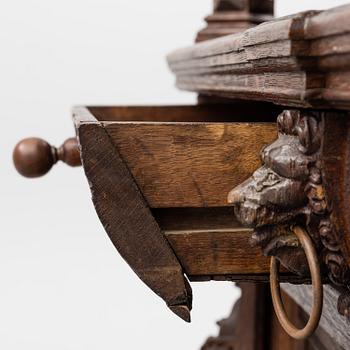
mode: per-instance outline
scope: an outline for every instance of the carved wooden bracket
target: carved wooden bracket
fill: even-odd
[[[322,271],[327,275],[333,284],[345,287],[349,285],[350,279],[349,267],[341,251],[342,241],[342,234],[335,227],[332,217],[332,200],[327,194],[323,164],[325,124],[325,113],[293,110],[286,110],[277,118],[278,139],[261,151],[262,166],[247,180],[229,192],[228,201],[234,205],[235,214],[240,222],[255,229],[252,238],[252,243],[261,247],[265,255],[277,257],[284,266],[289,270],[300,275],[305,275],[309,273],[305,255],[296,237],[291,231],[291,227],[297,224],[304,227],[312,239],[317,250]]]

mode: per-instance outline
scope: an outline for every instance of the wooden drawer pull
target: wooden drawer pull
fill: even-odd
[[[302,228],[295,226],[293,231],[300,241],[305,252],[309,266],[312,281],[313,291],[313,304],[309,319],[304,328],[300,329],[297,328],[289,321],[285,311],[281,297],[279,281],[279,262],[275,257],[271,257],[270,285],[273,304],[278,320],[285,331],[292,337],[296,339],[303,339],[309,337],[314,332],[318,325],[322,313],[323,299],[323,288],[317,254],[310,237]]]
[[[47,142],[40,138],[32,137],[21,140],[15,147],[13,153],[13,158],[14,164],[18,172],[22,175],[30,178],[39,177],[45,175],[59,159],[70,166],[77,166],[81,165],[80,154],[78,147],[78,143],[76,137],[69,138],[58,148],[52,146]]]

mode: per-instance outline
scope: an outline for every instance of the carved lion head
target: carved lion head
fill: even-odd
[[[265,254],[276,256],[286,268],[302,275],[309,273],[305,255],[296,237],[291,230],[291,225],[299,224],[305,227],[313,240],[317,249],[321,249],[319,232],[328,210],[322,179],[320,160],[321,141],[323,123],[320,117],[296,111],[287,110],[280,114],[277,121],[278,129],[278,139],[263,149],[261,153],[262,166],[254,172],[251,177],[231,191],[228,196],[228,201],[233,204],[236,217],[244,225],[255,229],[252,239],[253,243],[262,247]]]

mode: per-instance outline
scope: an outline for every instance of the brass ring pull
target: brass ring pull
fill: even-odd
[[[285,311],[281,297],[278,272],[279,270],[279,261],[274,257],[271,258],[270,269],[270,285],[273,304],[278,320],[285,331],[292,337],[296,339],[303,339],[309,337],[314,332],[318,325],[321,316],[323,303],[323,287],[321,279],[320,269],[316,252],[311,239],[305,231],[305,230],[297,226],[292,229],[301,243],[306,255],[309,266],[311,276],[313,291],[313,303],[309,319],[304,328],[300,329],[297,328],[289,321]]]

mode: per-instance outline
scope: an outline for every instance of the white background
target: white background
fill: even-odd
[[[195,95],[177,91],[164,59],[165,55],[175,48],[191,44],[197,31],[203,27],[202,18],[211,12],[211,0],[143,1],[119,0],[15,0],[7,1],[1,0],[0,25],[0,92],[1,108],[0,161],[0,350],[35,350],[142,349],[197,350],[209,334],[216,335],[215,321],[227,315],[240,291],[228,283],[213,283],[193,284],[194,304],[191,324],[186,324],[168,311],[163,302],[144,286],[117,253],[105,233],[93,209],[87,184],[81,168],[72,169],[58,164],[49,175],[37,180],[28,180],[16,175],[11,160],[12,148],[19,139],[29,136],[40,136],[57,145],[74,133],[70,115],[71,106],[78,104],[112,104],[191,103],[195,101]],[[275,11],[279,16],[307,9],[335,6],[347,1],[295,1],[279,0]]]

